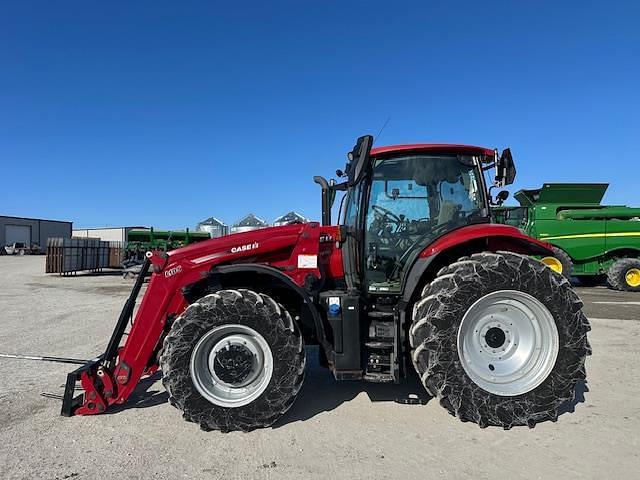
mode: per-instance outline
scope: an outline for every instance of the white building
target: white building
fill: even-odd
[[[96,228],[74,229],[73,232],[73,237],[84,238],[99,238],[104,241],[117,241],[126,242],[127,240],[128,232],[133,229],[139,229],[148,230],[148,227],[136,226],[128,226],[124,227],[112,227]]]

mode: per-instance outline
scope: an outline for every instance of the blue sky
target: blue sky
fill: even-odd
[[[640,205],[640,163],[637,152],[640,139],[640,35],[638,2],[382,2],[306,1],[284,2],[94,1],[36,2],[0,1],[0,214],[73,220],[77,226],[141,224],[167,228],[188,227],[211,215],[231,223],[249,211],[271,220],[292,209],[319,220],[321,195],[312,175],[330,176],[345,163],[345,155],[358,135],[376,132],[390,118],[377,144],[424,142],[457,142],[512,149],[519,170],[515,188],[532,188],[548,181],[611,182],[606,202]]]

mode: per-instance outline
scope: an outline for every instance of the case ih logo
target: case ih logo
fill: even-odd
[[[237,253],[256,249],[260,246],[258,242],[254,242],[254,243],[244,245],[231,248],[231,253]]]
[[[165,272],[164,274],[166,278],[168,278],[177,274],[181,272],[182,271],[182,267],[178,265],[178,266],[172,268],[166,271]]]

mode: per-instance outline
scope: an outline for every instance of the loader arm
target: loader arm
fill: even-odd
[[[158,368],[158,355],[164,338],[172,323],[189,305],[184,293],[191,286],[206,279],[216,266],[255,263],[279,270],[300,288],[319,282],[322,276],[319,255],[321,240],[333,239],[337,231],[337,227],[320,227],[318,222],[269,228],[213,239],[168,252],[146,252],[147,259],[114,329],[105,353],[68,375],[62,410],[63,416],[103,413],[110,405],[125,403],[142,377],[153,374]],[[133,313],[136,297],[142,288],[145,274],[149,270],[153,271],[142,301],[134,317]],[[73,392],[76,380],[81,382],[84,394],[73,399]],[[121,343],[130,318],[134,318],[124,343]]]

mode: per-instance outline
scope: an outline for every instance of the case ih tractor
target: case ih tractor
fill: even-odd
[[[322,222],[281,226],[221,237],[168,252],[150,252],[104,353],[68,375],[63,402],[62,415],[102,413],[115,404],[124,404],[142,378],[160,369],[171,402],[186,418],[207,430],[247,430],[271,425],[291,407],[302,385],[305,371],[305,345],[319,344],[320,361],[339,381],[398,382],[415,370],[427,391],[460,420],[507,428],[557,419],[559,406],[574,398],[575,385],[585,378],[585,358],[590,352],[587,336],[589,326],[580,301],[567,280],[528,255],[551,255],[550,245],[528,237],[512,226],[490,224],[490,199],[484,183],[484,171],[496,167],[496,185],[512,183],[515,173],[510,153],[463,145],[406,145],[371,149],[372,136],[359,138],[339,183],[315,176],[322,189]],[[345,192],[340,225],[331,225],[331,205],[337,191]],[[153,272],[141,305],[133,319],[134,303],[149,269]],[[75,381],[80,381],[84,393],[74,398]]]

